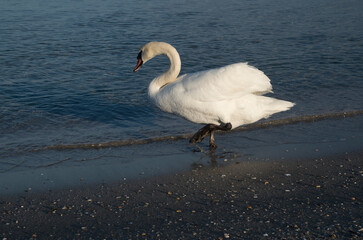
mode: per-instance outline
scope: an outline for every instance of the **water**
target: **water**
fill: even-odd
[[[180,52],[182,63],[182,73],[194,72],[237,62],[248,62],[262,70],[271,78],[274,89],[274,97],[295,102],[296,106],[290,111],[274,115],[272,119],[278,119],[316,114],[338,113],[363,109],[363,30],[361,26],[363,5],[361,1],[302,1],[298,2],[261,0],[255,1],[129,1],[106,0],[102,1],[0,1],[0,10],[0,142],[0,190],[9,189],[9,185],[15,178],[22,182],[37,169],[48,173],[54,177],[58,167],[64,173],[76,167],[99,167],[103,164],[117,168],[115,175],[130,176],[126,172],[141,172],[139,158],[144,166],[151,161],[156,164],[156,168],[165,172],[182,167],[166,165],[179,160],[186,166],[202,157],[192,152],[186,141],[175,143],[154,143],[149,146],[133,146],[126,148],[108,148],[101,150],[94,150],[33,151],[55,145],[93,144],[132,139],[138,140],[193,133],[200,127],[178,117],[164,113],[151,104],[147,97],[148,82],[168,67],[167,58],[160,57],[147,63],[137,74],[132,73],[138,51],[142,45],[152,40],[169,42]],[[362,120],[359,116],[351,120],[332,121],[337,126],[345,126],[344,131],[329,127],[327,121],[319,127],[329,132],[319,142],[331,141],[341,143],[342,135],[348,133],[354,135],[349,142],[358,143],[363,137],[356,131],[362,127]],[[251,155],[257,156],[263,147],[253,153],[255,141],[244,137],[245,133],[235,133],[239,137],[232,141],[223,136],[231,151],[241,155],[241,146],[228,144],[237,141],[245,146],[251,144]],[[288,129],[292,136],[301,136],[315,127],[299,125]],[[280,128],[258,138],[263,139],[272,133],[271,139],[280,139],[287,134]],[[314,143],[318,136],[303,137],[303,143]],[[87,176],[95,177],[88,168]],[[61,177],[53,182],[62,182]],[[285,141],[295,141],[293,137]],[[156,151],[156,147],[165,149]],[[105,180],[104,176],[97,181]]]

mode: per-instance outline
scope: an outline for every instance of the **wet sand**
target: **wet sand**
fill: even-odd
[[[117,183],[92,186],[80,189],[68,189],[38,193],[27,192],[17,196],[0,197],[0,239],[7,239],[226,239],[350,239],[359,239],[363,236],[362,201],[363,152],[318,158],[280,161],[244,161],[237,159],[224,159],[228,164],[221,166],[214,164],[207,166],[194,166],[190,171],[135,181],[124,181]]]

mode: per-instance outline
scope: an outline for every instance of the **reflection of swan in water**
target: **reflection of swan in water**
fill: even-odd
[[[162,54],[167,56],[170,61],[170,66],[169,70],[152,80],[149,86],[149,96],[153,101],[161,110],[179,115],[193,122],[207,125],[198,131],[190,140],[191,143],[200,142],[208,135],[210,135],[210,148],[215,150],[216,146],[214,139],[214,130],[220,130],[227,131],[244,124],[249,124],[268,117],[272,114],[290,109],[294,104],[290,102],[267,97],[261,95],[273,91],[269,78],[261,71],[245,63],[238,63],[219,68],[183,75],[178,77],[181,67],[181,63],[179,55],[175,48],[168,43],[158,42],[151,42],[141,47],[137,57],[138,62],[134,70],[135,73],[146,62],[156,56]]]
[[[235,164],[239,164],[239,161],[235,161],[237,158],[237,154],[232,151],[222,151],[217,153],[216,151],[206,151],[201,147],[197,145],[195,145],[198,149],[200,151],[198,151],[194,149],[193,152],[198,152],[202,153],[198,156],[200,156],[199,161],[191,163],[191,169],[195,170],[206,167],[210,167],[215,168],[213,167],[218,167],[224,164],[234,162]],[[202,163],[207,161],[207,164]]]

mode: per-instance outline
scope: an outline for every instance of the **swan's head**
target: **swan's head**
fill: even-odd
[[[170,44],[162,42],[149,42],[140,48],[137,58],[138,62],[133,71],[135,72],[139,70],[144,63],[158,55],[162,54],[166,54],[168,49],[173,48]]]
[[[159,55],[153,50],[158,48],[157,47],[158,43],[156,42],[151,42],[141,47],[138,54],[137,58],[138,62],[133,71],[135,72],[139,70],[143,64],[147,62],[149,60],[157,55]]]

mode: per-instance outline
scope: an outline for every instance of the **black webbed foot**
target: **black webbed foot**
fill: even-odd
[[[216,142],[211,142],[209,146],[210,151],[215,151],[217,148],[218,146],[214,143]]]
[[[224,128],[219,130],[221,130],[228,131],[232,129],[232,124],[228,122],[229,123],[227,123],[221,128]]]

